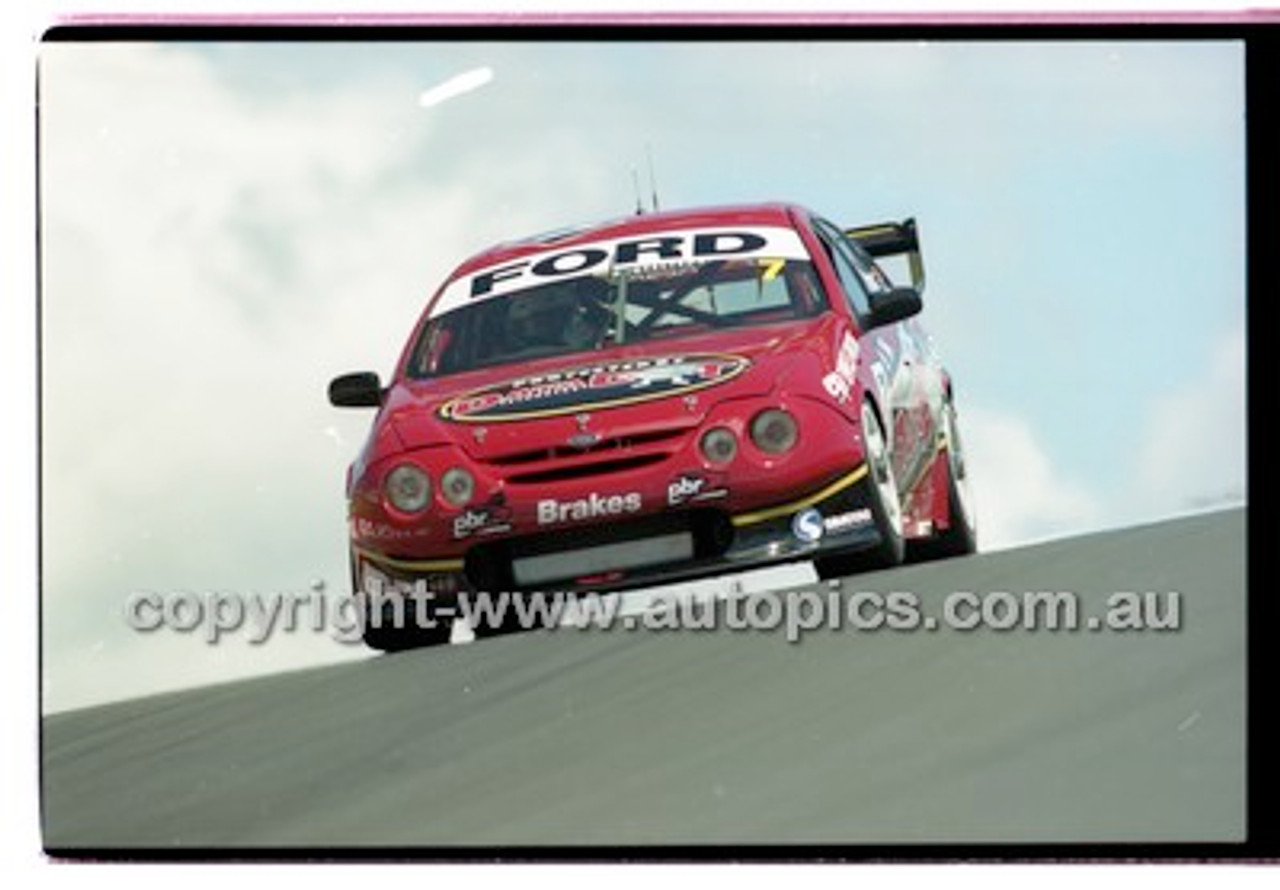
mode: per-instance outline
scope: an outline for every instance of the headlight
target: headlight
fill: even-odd
[[[386,497],[396,509],[409,513],[420,512],[428,506],[431,493],[430,480],[426,473],[413,464],[401,464],[392,470],[385,479],[384,488]]]
[[[768,454],[775,455],[784,453],[790,450],[796,445],[798,438],[798,427],[792,415],[782,409],[768,409],[758,414],[752,421],[750,427],[751,439],[760,450]]]
[[[710,463],[722,464],[727,463],[733,459],[737,450],[737,438],[732,431],[724,427],[715,427],[705,433],[701,439],[700,446],[703,454]]]
[[[471,501],[475,488],[474,479],[468,471],[459,467],[454,467],[445,472],[441,479],[441,491],[445,499],[451,504],[457,507],[464,507]]]

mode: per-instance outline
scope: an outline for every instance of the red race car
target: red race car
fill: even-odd
[[[465,592],[611,591],[789,561],[812,560],[823,578],[912,558],[972,553],[976,540],[951,382],[916,318],[922,307],[923,272],[914,220],[846,230],[797,205],[765,204],[643,214],[497,246],[461,264],[428,303],[387,387],[371,372],[339,376],[328,387],[332,405],[378,408],[367,443],[347,474],[353,582],[357,591],[427,590],[438,603]],[[365,642],[383,649],[447,638],[448,626],[399,628],[373,621]],[[875,258],[905,256],[913,285],[895,286]]]

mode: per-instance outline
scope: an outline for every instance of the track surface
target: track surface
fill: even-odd
[[[45,845],[51,850],[128,848],[461,847],[808,844],[1239,841],[1245,832],[1245,511],[1241,509],[849,579],[843,591],[913,591],[934,605],[951,591],[1074,591],[1085,614],[1101,614],[1113,590],[1181,592],[1181,630],[1164,632],[814,631],[792,645],[780,633],[541,631],[148,698],[47,717],[42,731]]]

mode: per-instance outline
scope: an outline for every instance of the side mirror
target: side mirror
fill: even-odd
[[[379,374],[372,372],[359,372],[339,376],[331,381],[328,388],[329,402],[336,407],[380,407],[383,396]]]
[[[870,295],[871,316],[869,320],[871,327],[879,327],[903,320],[919,313],[923,307],[921,296],[914,287],[897,287],[885,293]]]

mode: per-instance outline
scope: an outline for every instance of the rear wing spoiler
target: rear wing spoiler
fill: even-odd
[[[856,242],[874,258],[905,255],[910,272],[912,285],[918,292],[924,291],[925,277],[915,218],[909,218],[900,223],[887,222],[846,229],[845,234]]]

